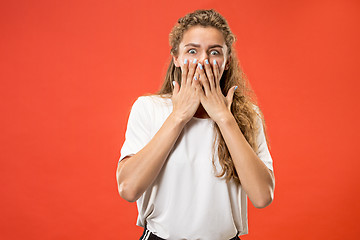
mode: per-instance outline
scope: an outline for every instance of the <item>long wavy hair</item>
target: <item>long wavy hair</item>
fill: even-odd
[[[256,103],[256,98],[245,75],[241,69],[235,52],[233,48],[233,44],[236,39],[224,17],[214,10],[198,10],[179,19],[177,24],[173,28],[169,36],[169,40],[171,48],[171,56],[178,56],[178,48],[185,32],[190,28],[194,26],[212,27],[217,29],[223,34],[228,50],[228,56],[231,56],[228,70],[225,69],[220,81],[220,86],[223,94],[226,95],[230,88],[236,85],[238,88],[234,95],[231,107],[231,111],[241,131],[254,151],[257,152],[258,148],[256,141],[258,132],[259,120],[260,118],[265,130],[265,124],[262,112],[258,107]],[[216,150],[221,168],[220,173],[217,170],[216,177],[225,177],[226,181],[234,180],[240,184],[240,181],[230,154],[225,142],[220,131],[219,127],[215,124],[216,137],[214,141],[213,162],[214,169],[216,170],[215,158]],[[171,97],[173,90],[172,82],[176,81],[181,84],[181,71],[180,67],[176,67],[171,57],[162,87],[157,94],[163,97]]]

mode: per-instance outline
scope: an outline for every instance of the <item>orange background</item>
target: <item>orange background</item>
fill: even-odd
[[[359,239],[359,171],[360,163],[357,151],[359,138],[360,42],[360,2],[347,0],[325,1],[207,1],[203,0],[193,1],[101,1],[77,0],[51,1],[24,1],[1,1],[0,6],[0,46],[1,166],[0,170],[1,198],[0,239],[138,239],[143,229],[135,226],[137,212],[135,203],[128,203],[118,196],[115,175],[115,171],[131,105],[139,95],[157,91],[161,83],[169,57],[168,33],[179,17],[198,8],[214,8],[225,16],[238,39],[236,47],[242,65],[256,93],[266,119],[276,175],[276,189],[274,202],[264,210],[249,206],[249,234],[241,239],[275,239],[279,240]]]

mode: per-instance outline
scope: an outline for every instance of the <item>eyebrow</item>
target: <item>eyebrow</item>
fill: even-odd
[[[196,47],[199,48],[200,46],[200,44],[190,43],[188,44],[186,44],[185,47],[190,46]],[[222,48],[224,47],[218,44],[213,44],[215,45],[210,45],[209,48],[216,48],[217,47]]]

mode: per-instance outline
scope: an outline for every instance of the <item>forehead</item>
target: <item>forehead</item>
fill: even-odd
[[[194,26],[190,28],[184,33],[182,40],[180,44],[185,45],[189,43],[194,43],[202,45],[211,45],[216,44],[220,45],[225,46],[225,40],[223,34],[217,29],[212,27]]]

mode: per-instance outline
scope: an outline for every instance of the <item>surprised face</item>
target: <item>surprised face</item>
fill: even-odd
[[[228,49],[225,42],[223,35],[220,31],[213,27],[193,26],[186,31],[183,36],[182,40],[179,45],[178,51],[178,55],[173,57],[174,62],[176,67],[180,67],[184,62],[186,58],[190,63],[196,59],[198,63],[204,65],[206,58],[212,66],[215,59],[219,67],[220,76],[223,74],[224,70],[228,69],[229,63]]]

